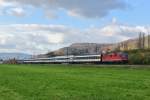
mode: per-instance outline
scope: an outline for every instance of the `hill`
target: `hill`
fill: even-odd
[[[58,50],[50,52],[44,55],[46,56],[43,57],[48,56],[52,56],[67,55],[79,55],[94,54],[99,54],[103,51],[108,51],[106,50],[114,51],[118,50],[121,51],[119,50],[124,51],[130,50],[141,49],[145,49],[150,48],[150,35],[148,39],[148,36],[144,37],[143,39],[139,40],[139,38],[131,39],[117,43],[111,44],[107,44],[91,43],[77,43],[71,44],[71,45],[67,47],[61,48]]]
[[[78,55],[93,54],[100,53],[102,48],[105,46],[113,45],[111,44],[104,44],[90,43],[75,43],[69,46],[70,47],[65,47],[60,49],[53,52],[48,53],[48,55],[51,55],[53,53],[55,55],[68,55],[66,54],[71,55]]]
[[[22,53],[0,53],[0,59],[6,60],[15,58],[18,59],[31,58],[31,55]]]

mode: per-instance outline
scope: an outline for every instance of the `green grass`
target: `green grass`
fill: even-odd
[[[89,65],[34,65],[0,65],[0,100],[150,100],[150,69],[146,68],[140,69],[142,68],[98,68],[97,66]],[[103,66],[106,67],[108,66]]]

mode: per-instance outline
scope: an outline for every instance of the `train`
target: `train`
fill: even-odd
[[[18,63],[29,64],[67,64],[65,63],[70,64],[87,64],[92,63],[96,64],[109,63],[127,63],[128,61],[128,54],[126,53],[121,52],[118,52],[114,53],[101,54],[91,55],[78,55],[74,56],[76,55],[59,56],[54,57],[40,58],[35,58],[20,60],[18,60]]]

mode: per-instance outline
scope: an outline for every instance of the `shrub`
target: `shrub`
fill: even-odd
[[[131,50],[133,51],[128,51],[129,57],[129,64],[150,64],[150,51],[148,50]]]

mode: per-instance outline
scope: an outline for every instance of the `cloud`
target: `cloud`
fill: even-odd
[[[73,16],[81,17],[92,18],[101,18],[107,16],[111,11],[116,10],[120,10],[125,9],[127,4],[126,4],[125,0],[1,0],[0,4],[1,3],[10,3],[17,7],[20,5],[23,6],[31,6],[36,8],[40,8],[44,10],[46,17],[52,18],[56,16],[55,14],[57,14],[54,12],[57,12],[61,10],[64,10],[68,15]]]
[[[4,4],[3,3],[3,0],[0,0],[0,5]]]
[[[110,24],[101,28],[99,31],[99,32],[104,34],[108,36],[112,36],[117,35],[125,36],[130,38],[130,37],[134,38],[138,36],[139,32],[149,33],[148,32],[148,28],[145,26],[137,26],[127,25],[115,23],[116,24],[112,23],[114,24]]]
[[[114,43],[126,40],[133,38],[137,38],[140,32],[142,32],[148,34],[150,31],[150,26],[143,26],[135,25],[131,25],[120,23],[118,23],[116,19],[112,19],[114,20],[110,23],[105,25],[106,26],[98,27],[90,27],[84,30],[75,30],[71,33],[65,36],[64,42],[67,43],[85,42],[102,43]]]
[[[11,8],[7,10],[6,9],[6,13],[9,15],[20,17],[22,17],[26,15],[26,13],[24,9],[22,8]]]
[[[0,52],[10,51],[30,53],[39,53],[48,52],[48,50],[51,50],[58,49],[58,46],[61,47],[64,45],[63,42],[64,37],[65,33],[68,33],[70,29],[62,25],[49,25],[31,24],[13,24],[11,25],[0,25]]]
[[[3,15],[7,15],[19,17],[23,17],[27,15],[26,10],[30,7],[25,7],[25,8],[15,3],[9,2],[3,1],[5,0],[0,0],[0,14]]]
[[[49,24],[51,25],[43,24],[18,24],[4,25],[0,25],[0,52],[20,52],[36,54],[41,53],[45,53],[49,51],[58,49],[62,47],[67,46],[73,43],[85,42],[92,43],[112,43],[121,41],[137,37],[139,33],[139,32],[143,32],[148,33],[150,29],[150,27],[142,26],[136,26],[123,24],[119,23],[118,24],[116,20],[113,22],[102,27],[90,27],[86,29],[77,29],[75,28],[62,25],[55,25]]]
[[[49,34],[48,37],[48,42],[51,43],[59,43],[63,42],[63,34]]]

